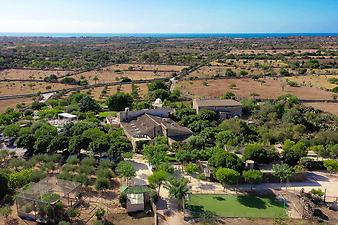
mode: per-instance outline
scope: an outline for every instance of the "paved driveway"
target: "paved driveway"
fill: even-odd
[[[143,156],[135,153],[133,159],[125,160],[131,162],[134,167],[136,171],[136,177],[132,179],[130,183],[136,185],[147,185],[148,183],[147,179],[150,174],[151,176],[152,172],[148,166],[147,162],[146,161],[143,157]]]

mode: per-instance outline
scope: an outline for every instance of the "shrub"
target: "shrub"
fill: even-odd
[[[73,179],[71,179],[82,184],[86,184],[84,185],[88,184],[89,179],[88,178],[85,174],[77,174],[79,175],[75,175]]]
[[[78,214],[80,214],[78,209],[72,208],[70,208],[67,213],[70,218],[74,218],[78,216],[80,215]]]
[[[29,178],[30,178],[33,171],[32,169],[24,169],[18,172],[14,172],[9,175],[9,187],[13,190],[17,188],[19,188],[29,183]]]
[[[93,173],[94,171],[94,166],[86,164],[84,164],[80,166],[79,169],[79,173],[83,174],[87,174],[88,175]]]
[[[306,158],[304,158],[300,160],[299,165],[301,165],[305,167],[306,169],[311,171],[316,170],[323,170],[325,169],[323,161],[316,161],[312,159]]]
[[[37,182],[41,180],[46,177],[46,173],[44,171],[38,170],[40,171],[33,171],[29,178],[29,181],[32,182]]]
[[[100,190],[109,189],[110,185],[109,179],[104,177],[98,177],[96,180],[95,184],[95,188],[98,190]]]
[[[75,165],[79,163],[79,158],[78,160],[77,156],[73,155],[75,156],[70,156],[67,160],[66,162],[69,164]]]
[[[156,167],[156,170],[161,170],[166,172],[170,174],[174,173],[174,168],[170,163],[166,162],[165,162],[163,163],[162,163]]]
[[[332,172],[338,172],[338,161],[333,159],[329,160],[325,160],[324,162],[324,165],[327,170],[327,171]]]
[[[320,189],[312,189],[310,192],[310,193],[319,197],[325,196],[324,195],[325,193]]]
[[[95,217],[96,216],[98,220],[102,220],[102,219],[105,214],[105,210],[101,208],[98,208],[95,213]]]
[[[61,221],[57,224],[60,225],[71,225],[69,222],[65,221]]]
[[[131,152],[124,152],[123,155],[123,157],[127,159],[131,159],[133,157],[133,153]]]
[[[193,163],[190,163],[186,165],[184,169],[186,173],[193,174],[193,173],[197,173],[199,170],[199,169],[198,165]]]

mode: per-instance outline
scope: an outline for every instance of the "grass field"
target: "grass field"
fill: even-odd
[[[271,197],[261,197],[249,195],[236,196],[234,195],[191,195],[190,199],[187,203],[187,208],[191,209],[193,216],[198,216],[200,212],[206,211],[210,211],[221,217],[234,217],[257,218],[273,218],[282,217],[286,216],[286,212],[283,207],[283,202],[278,202],[275,198]]]

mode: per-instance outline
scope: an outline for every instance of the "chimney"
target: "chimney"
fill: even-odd
[[[130,109],[129,108],[125,108],[125,120],[127,121],[129,120],[128,116],[129,118],[129,111]]]

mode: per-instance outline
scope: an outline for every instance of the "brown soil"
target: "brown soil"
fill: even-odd
[[[72,73],[71,71],[51,71],[35,70],[31,70],[11,69],[7,69],[9,70],[0,71],[0,80],[3,79],[26,79],[28,80],[33,79],[38,80],[43,79],[47,76],[52,75],[50,74],[55,74],[56,76],[60,76]]]
[[[97,70],[86,72],[72,76],[76,79],[83,77],[91,84],[100,83],[105,83],[116,82],[119,78],[123,77],[127,77],[133,80],[141,80],[159,78],[170,78],[174,72],[179,72],[186,67],[181,66],[167,65],[154,65],[132,64],[123,64],[119,65],[115,65]],[[94,77],[97,76],[98,80],[94,82]],[[130,67],[135,71],[129,71]]]
[[[283,92],[282,87],[283,82],[279,79],[265,78],[267,79],[261,79],[258,81],[248,78],[243,79],[227,79],[209,80],[205,81],[201,80],[189,81],[180,81],[177,85],[184,94],[190,97],[204,97],[208,98],[213,97],[218,97],[222,96],[225,92],[230,91],[234,93],[240,97],[249,97],[254,94],[261,98],[276,98],[282,95],[287,94],[291,94],[295,95],[301,99],[320,100],[327,100],[332,99],[332,93],[322,90],[318,88],[310,87],[292,87],[286,86]]]
[[[334,114],[338,116],[338,103],[325,103],[327,102],[323,103],[320,102],[316,103],[305,103],[305,105],[310,106],[314,108],[319,109],[325,112],[328,112]]]
[[[31,98],[20,98],[22,99],[18,99],[2,100],[0,102],[0,113],[5,112],[8,107],[10,107],[15,108],[17,104],[22,103],[29,104],[33,101],[32,100]]]
[[[132,85],[130,84],[124,84],[126,85],[122,85],[116,86],[118,85],[112,86],[108,86],[107,90],[107,94],[105,96],[101,96],[101,93],[104,88],[105,87],[101,87],[93,88],[89,90],[91,94],[95,99],[100,100],[104,99],[109,96],[115,94],[120,88],[120,91],[128,93],[131,93],[132,89]],[[147,94],[148,88],[147,89],[147,84],[137,84],[137,85],[139,88],[139,94],[140,96],[144,96]],[[83,92],[88,92],[88,90],[84,90]]]
[[[132,216],[125,213],[123,214],[111,214],[107,216],[107,220],[111,222],[115,225],[131,225],[135,224],[140,225],[153,225],[154,223],[154,217],[151,215],[148,216],[135,214],[135,215]],[[144,214],[143,212],[142,214]]]
[[[337,86],[336,84],[331,84],[328,80],[328,79],[333,78],[337,78],[338,80],[338,75],[328,75],[330,76],[324,75],[318,75],[320,76],[313,75],[309,75],[307,76],[297,76],[285,78],[286,79],[297,82],[300,85],[311,87],[314,87],[326,89],[331,89]]]
[[[39,92],[42,92],[56,90],[74,87],[76,87],[72,85],[68,85],[57,83],[46,83],[26,82],[1,82],[0,85],[0,95],[8,95],[29,94],[35,94]]]

